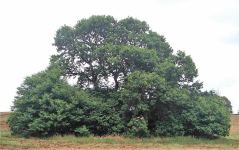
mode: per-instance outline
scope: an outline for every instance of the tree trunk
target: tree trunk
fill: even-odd
[[[117,81],[118,75],[116,75],[114,76],[115,88],[116,92],[117,91],[119,87],[119,82]]]

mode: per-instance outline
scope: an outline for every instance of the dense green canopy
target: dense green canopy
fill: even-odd
[[[71,27],[66,25],[62,27],[57,31],[54,44],[57,49],[57,54],[51,57],[51,64],[46,70],[25,79],[24,83],[18,88],[18,92],[14,102],[13,111],[8,121],[13,134],[19,134],[25,136],[47,136],[55,134],[67,134],[72,133],[78,136],[114,134],[119,134],[142,137],[149,136],[181,136],[188,135],[208,137],[224,136],[228,135],[230,124],[230,117],[231,105],[229,100],[225,97],[221,97],[212,91],[208,92],[202,92],[202,83],[196,80],[198,72],[192,58],[183,51],[179,51],[174,54],[172,49],[164,37],[155,32],[151,31],[147,23],[130,17],[118,21],[110,16],[93,16],[89,18],[80,20],[75,26]],[[77,81],[74,86],[68,84],[67,79],[75,78]]]

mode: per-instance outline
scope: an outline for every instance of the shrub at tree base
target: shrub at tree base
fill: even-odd
[[[85,124],[84,126],[77,128],[74,130],[76,136],[82,136],[86,137],[90,136],[90,131],[86,128]]]
[[[190,120],[188,120],[192,123],[193,127],[193,134],[197,136],[207,137],[211,138],[216,137],[220,135],[227,136],[230,128],[230,123],[229,125],[230,119],[230,112],[226,109],[222,107],[224,105],[223,102],[212,96],[207,97],[203,96],[200,96],[195,106],[196,107],[192,109],[191,118],[192,116],[196,118],[194,121]]]
[[[195,79],[198,73],[195,65],[191,57],[179,50],[175,55],[172,49],[163,36],[159,35],[155,32],[151,31],[147,23],[133,18],[128,18],[118,21],[110,16],[93,16],[88,19],[81,19],[74,27],[64,26],[57,31],[54,44],[57,49],[57,54],[52,56],[50,65],[46,70],[26,78],[23,83],[18,89],[12,109],[13,111],[9,117],[8,121],[12,134],[20,135],[25,137],[34,136],[41,137],[50,136],[56,134],[73,134],[80,136],[118,134],[141,137],[156,136],[181,136],[188,135],[206,137],[208,138],[228,135],[230,126],[230,118],[231,105],[229,100],[225,97],[221,97],[212,91],[206,92],[201,91],[203,84]],[[77,81],[74,85],[68,85],[67,80],[74,77]]]
[[[49,136],[55,134],[77,133],[75,134],[79,136],[84,128],[78,128],[86,126],[89,130],[89,132],[98,135],[118,133],[120,132],[122,127],[121,122],[122,122],[118,114],[100,99],[99,98],[91,97],[85,92],[77,88],[71,86],[61,78],[61,73],[59,69],[52,66],[47,70],[27,78],[26,79],[23,84],[18,90],[18,95],[15,100],[13,109],[15,110],[10,116],[8,120],[12,133],[21,135],[26,137],[29,136]]]
[[[146,121],[145,122],[144,118],[132,118],[128,124],[127,123],[128,131],[128,135],[138,137],[145,137],[149,136],[149,133]]]

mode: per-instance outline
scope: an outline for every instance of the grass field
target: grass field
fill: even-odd
[[[149,149],[172,150],[199,150],[210,149],[235,150],[239,150],[239,132],[238,128],[239,120],[239,116],[232,116],[232,128],[230,137],[215,139],[217,140],[200,139],[189,137],[160,138],[146,138],[142,139],[136,138],[129,138],[118,136],[92,137],[76,137],[72,135],[60,136],[54,136],[46,139],[32,138],[27,139],[14,136],[11,135],[6,121],[8,117],[9,113],[0,113],[0,150],[10,149],[14,150],[29,149],[38,149],[42,150],[45,149],[58,150],[62,150],[87,149],[85,150],[94,149],[127,149],[131,150],[144,149]]]

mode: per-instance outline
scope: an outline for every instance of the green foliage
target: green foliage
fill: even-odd
[[[149,132],[148,130],[147,123],[143,117],[139,117],[135,118],[132,118],[128,124],[127,125],[128,129],[127,132],[128,130],[127,134],[131,136],[140,137],[145,137],[149,136]]]
[[[156,126],[154,134],[159,136],[183,136],[185,131],[184,127],[181,120],[177,118],[172,118],[175,116],[171,115],[170,114],[169,118],[166,119],[168,120],[161,121],[163,122],[158,121],[154,124],[156,124]]]
[[[161,45],[164,45],[163,51],[164,55],[168,57],[172,53],[172,49],[168,46],[164,38],[163,38],[156,33],[152,33],[146,23],[132,18],[128,18],[118,21],[114,20],[114,18],[109,16],[93,16],[88,19],[84,19],[78,22],[74,27],[64,26],[58,30],[55,39],[55,46],[57,47],[58,55],[54,57],[59,59],[60,64],[65,72],[65,76],[72,76],[78,78],[78,84],[80,87],[97,89],[102,87],[118,89],[122,86],[123,79],[131,72],[135,70],[153,71],[155,68],[158,61],[159,63],[159,58],[162,58],[160,51],[161,51]],[[114,87],[107,83],[113,77],[114,81]],[[154,41],[151,41],[151,33],[155,37]],[[78,69],[83,68],[85,69]]]
[[[227,97],[223,96],[219,98],[221,99],[221,100],[228,109],[230,112],[231,113],[233,113],[232,108],[231,102],[230,101]]]
[[[57,133],[65,133],[64,129],[68,128],[69,123],[67,121],[67,109],[69,101],[72,101],[74,90],[66,81],[58,79],[61,77],[61,72],[58,67],[54,66],[50,66],[47,70],[26,78],[23,84],[18,89],[17,95],[15,99],[13,108],[14,113],[12,113],[8,121],[11,129],[14,134],[19,134],[23,136],[44,136],[51,135]],[[65,90],[56,90],[60,88],[65,88]],[[68,95],[70,97],[65,97]]]
[[[90,132],[85,125],[84,126],[76,128],[74,131],[76,136],[81,136],[86,137],[90,136]]]
[[[121,92],[121,99],[123,102],[122,108],[121,110],[123,114],[124,120],[128,121],[132,118],[142,116],[147,119],[149,118],[150,111],[153,106],[160,100],[161,92],[164,92],[166,87],[164,79],[155,73],[149,73],[137,71],[136,71],[129,75],[127,79],[127,83],[124,87],[124,88]]]
[[[12,133],[27,137],[28,136],[49,136],[55,134],[60,134],[73,133],[75,129],[82,125],[86,125],[90,132],[97,135],[112,134],[122,132],[122,122],[119,116],[107,103],[103,103],[101,99],[89,96],[87,92],[71,86],[63,79],[61,77],[59,68],[55,66],[51,66],[47,70],[27,78],[18,90],[18,94],[15,99],[13,110],[8,120]]]
[[[87,127],[93,134],[98,135],[113,134],[117,134],[121,132],[123,127],[121,118],[120,118],[118,113],[116,113],[112,108],[111,110],[111,106],[101,102],[97,99],[89,100],[89,98],[87,102],[86,100],[83,105],[83,103],[76,103],[72,110],[71,109],[72,114],[72,118],[71,123],[74,125],[83,124],[87,126]]]
[[[205,97],[199,97],[194,107],[191,111],[194,111],[191,113],[191,117],[194,117],[194,120],[189,120],[192,125],[192,130],[194,135],[205,137],[216,137],[220,135],[222,136],[226,136],[229,134],[230,124],[230,112],[227,107],[226,107],[222,101],[218,100],[218,98],[214,96],[207,97],[203,96]]]
[[[56,134],[74,134],[78,136],[117,134],[127,134],[132,136],[143,137],[152,135],[157,136],[183,136],[188,135],[206,137],[210,138],[213,137],[225,136],[229,134],[231,103],[226,97],[222,97],[213,92],[201,92],[203,84],[195,79],[198,75],[198,71],[191,57],[181,50],[173,55],[173,50],[164,37],[150,30],[146,22],[135,19],[131,17],[117,21],[112,16],[93,16],[89,18],[80,20],[75,26],[71,27],[66,25],[62,27],[57,31],[54,44],[57,49],[57,54],[50,59],[51,65],[44,71],[26,78],[23,84],[19,87],[14,101],[13,112],[8,120],[12,133],[24,136],[50,136]],[[73,86],[69,85],[66,80],[71,77],[77,78],[77,83]]]
[[[166,136],[180,136],[184,135],[185,131],[185,130],[189,130],[184,126],[183,121],[184,118],[181,115],[186,111],[187,111],[189,106],[191,105],[192,101],[190,100],[189,91],[185,89],[180,89],[171,87],[167,87],[167,90],[162,94],[160,98],[161,100],[156,103],[156,104],[152,106],[150,114],[149,123],[149,124],[152,130],[151,132],[155,134],[155,135]]]
[[[179,51],[178,51],[175,58],[176,66],[180,76],[179,81],[181,84],[185,83],[189,83],[193,82],[193,79],[198,76],[198,72],[195,65],[190,56],[186,56],[185,52]]]

